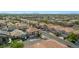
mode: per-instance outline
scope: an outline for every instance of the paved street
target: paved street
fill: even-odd
[[[78,46],[77,46],[72,43],[68,41],[62,40],[57,37],[52,33],[51,35],[50,32],[43,31],[39,31],[43,34],[41,35],[45,35],[47,37],[45,38],[52,39],[53,38],[57,41],[69,46],[73,48],[78,48]]]

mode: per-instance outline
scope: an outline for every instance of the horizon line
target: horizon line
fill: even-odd
[[[0,11],[0,14],[79,14],[79,11]]]

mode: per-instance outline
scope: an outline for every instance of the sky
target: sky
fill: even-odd
[[[0,11],[0,14],[79,14],[79,11]]]

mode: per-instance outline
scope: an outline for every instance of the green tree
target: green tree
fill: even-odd
[[[39,32],[37,36],[40,38],[41,38],[42,33]]]
[[[76,34],[72,33],[70,33],[66,39],[71,42],[74,43],[78,40],[78,36]]]
[[[75,24],[78,25],[79,25],[79,21],[75,21]]]
[[[50,22],[46,19],[42,21],[45,23],[48,24]]]
[[[22,42],[15,40],[11,42],[10,47],[13,48],[22,48],[24,45]]]

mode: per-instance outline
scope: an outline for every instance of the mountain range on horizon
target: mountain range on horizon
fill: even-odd
[[[0,14],[79,14],[79,11],[0,11]]]

